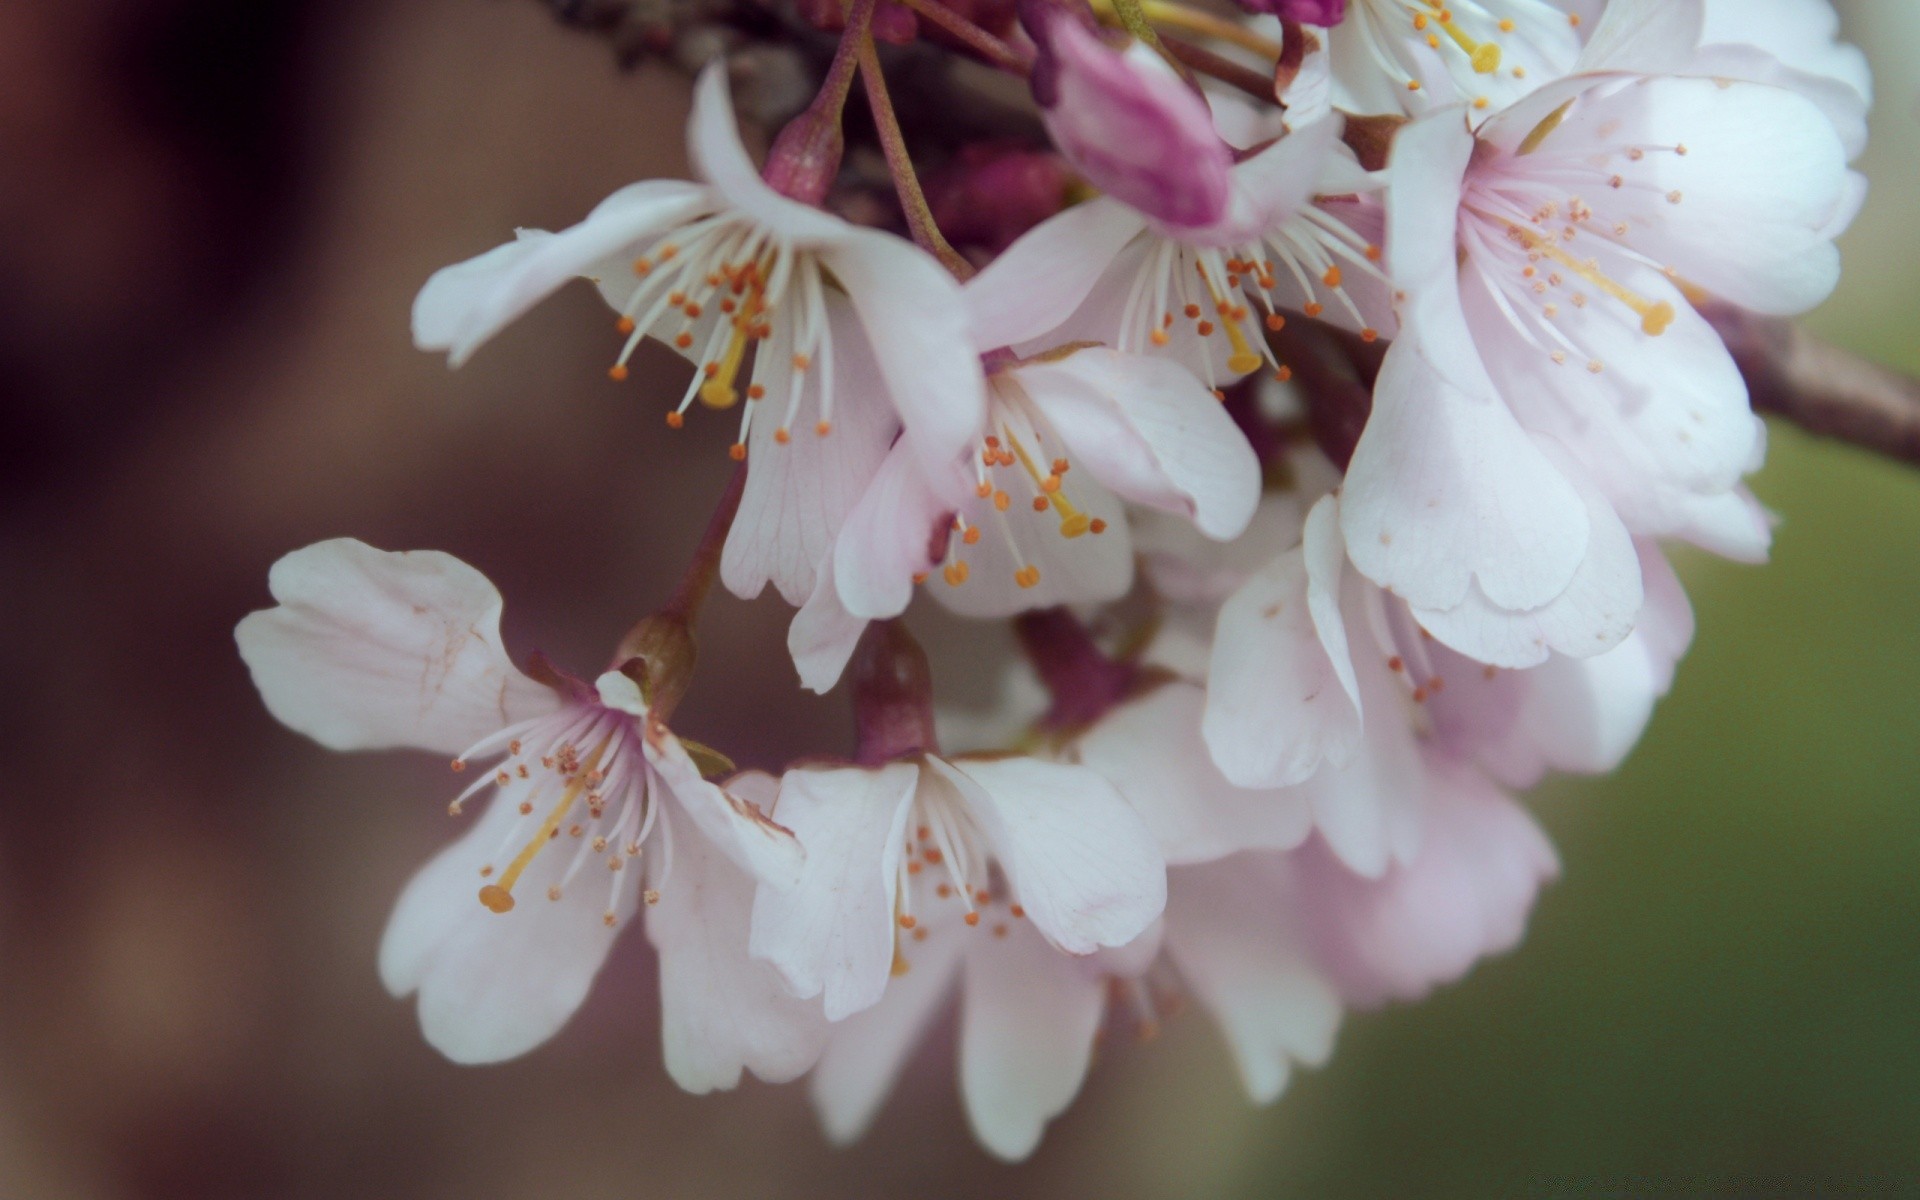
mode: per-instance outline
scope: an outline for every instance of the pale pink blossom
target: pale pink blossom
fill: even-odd
[[[1393,146],[1389,258],[1402,299],[1400,333],[1375,386],[1373,412],[1349,467],[1340,509],[1349,556],[1362,573],[1406,600],[1424,627],[1468,656],[1501,666],[1532,666],[1549,650],[1580,656],[1606,651],[1623,636],[1640,591],[1632,534],[1682,537],[1764,553],[1766,521],[1737,485],[1757,465],[1765,443],[1734,362],[1689,298],[1703,293],[1766,313],[1795,313],[1823,299],[1838,275],[1833,230],[1854,201],[1838,137],[1815,105],[1784,89],[1725,81],[1612,74],[1569,79],[1488,120],[1474,137],[1458,110],[1440,110],[1403,128]],[[1545,623],[1527,615],[1557,610]]]
[[[1109,176],[1119,190],[1067,210],[1027,233],[968,284],[978,343],[1031,355],[1064,343],[1089,341],[1128,353],[1165,355],[1189,366],[1210,388],[1280,364],[1267,346],[1264,325],[1281,322],[1280,308],[1298,309],[1373,334],[1390,313],[1368,206],[1353,197],[1377,187],[1340,144],[1338,120],[1330,117],[1301,127],[1242,156],[1226,170],[1226,206],[1208,220],[1190,216],[1206,206],[1181,190],[1197,184],[1152,166],[1124,185],[1113,162],[1084,160],[1079,132],[1060,144],[1063,155],[1096,180]],[[1197,138],[1216,121],[1205,98],[1181,86],[1151,93],[1166,122]],[[1167,68],[1151,57],[1116,52],[1090,39],[1083,54],[1136,77],[1136,89]],[[1052,122],[1098,123],[1101,112],[1067,113],[1064,103]],[[1346,199],[1316,204],[1316,196]]]
[[[675,1079],[691,1091],[732,1087],[744,1067],[770,1079],[792,1078],[810,1066],[820,1038],[818,1017],[785,995],[772,971],[746,957],[749,907],[756,879],[792,883],[804,857],[796,840],[752,804],[706,781],[686,746],[651,713],[635,679],[612,669],[590,684],[540,664],[539,681],[515,667],[499,640],[500,595],[473,567],[440,552],[386,553],[346,538],[317,544],[280,559],[268,580],[278,606],[243,619],[235,637],[269,710],[286,725],[337,751],[407,747],[447,755],[466,783],[448,808],[458,818],[472,802],[486,806],[471,828],[420,871],[402,893],[381,946],[380,976],[396,997],[417,993],[426,1040],[455,1061],[480,1064],[518,1056],[551,1037],[579,1007],[619,931],[645,904],[648,935],[660,952],[666,1060]]]
[[[1437,986],[1458,980],[1480,959],[1509,951],[1519,944],[1540,887],[1559,876],[1559,863],[1553,847],[1526,811],[1472,768],[1429,752],[1422,809],[1423,842],[1412,862],[1395,864],[1378,880],[1354,872],[1318,839],[1291,856],[1315,955],[1348,1004],[1364,1008],[1420,999]]]
[[[1467,100],[1476,114],[1496,110],[1572,70],[1581,53],[1583,19],[1546,0],[1452,0],[1444,5],[1423,0],[1351,0],[1345,20],[1335,28],[1316,32],[1327,40],[1335,82],[1335,102],[1340,108],[1356,113],[1423,112],[1436,94],[1439,102]]]
[[[1247,527],[1261,487],[1258,461],[1217,398],[1178,363],[1090,346],[1073,346],[1025,361],[990,355],[987,430],[964,467],[953,463],[947,478],[931,476],[909,448],[896,445],[851,513],[815,591],[790,630],[789,644],[806,685],[823,692],[837,680],[866,621],[904,612],[916,583],[925,580],[941,603],[967,617],[999,617],[1030,609],[1115,600],[1132,584],[1134,559],[1123,501],[1183,519],[1209,539],[1230,540]]]
[[[826,1018],[837,1021],[876,1003],[911,952],[921,924],[980,928],[982,937],[1008,919],[1027,919],[1045,942],[1072,955],[1128,944],[1152,923],[1165,904],[1164,862],[1147,827],[1101,775],[1082,767],[1018,756],[994,759],[947,758],[927,752],[877,766],[796,767],[781,777],[775,813],[807,850],[797,882],[767,884],[755,904],[751,953],[777,967],[797,996],[822,998]]]
[[[735,454],[751,463],[740,515],[725,548],[721,576],[730,590],[749,599],[771,582],[791,604],[802,604],[814,590],[816,567],[896,437],[934,474],[978,438],[984,407],[981,381],[969,346],[958,284],[936,260],[899,237],[857,226],[777,192],[759,176],[740,141],[728,97],[725,68],[716,63],[700,75],[689,127],[689,154],[703,183],[657,180],[630,185],[607,199],[582,223],[559,233],[522,231],[518,240],[434,275],[415,301],[413,331],[422,348],[446,349],[456,365],[513,319],[575,277],[590,277],[616,312],[625,340],[612,374],[624,379],[627,361],[644,337],[655,337],[692,361],[697,369],[668,423],[677,425],[697,398],[705,407],[739,412]]]

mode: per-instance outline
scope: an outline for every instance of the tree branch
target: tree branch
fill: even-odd
[[[1875,363],[1827,343],[1787,320],[1757,317],[1722,308],[1707,314],[1724,338],[1748,384],[1755,411],[1777,415],[1818,436],[1835,439],[1908,464],[1920,465],[1920,380]]]

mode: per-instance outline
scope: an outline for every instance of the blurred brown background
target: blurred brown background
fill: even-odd
[[[638,937],[624,941],[587,1008],[558,1040],[524,1061],[483,1071],[450,1067],[418,1041],[410,1006],[386,998],[372,968],[386,910],[407,875],[448,835],[444,765],[407,755],[333,758],[273,725],[232,652],[232,623],[265,601],[265,569],[282,552],[328,535],[453,551],[485,570],[509,597],[508,642],[591,670],[629,621],[665,595],[728,468],[718,422],[667,434],[656,397],[603,378],[617,339],[584,287],[538,309],[458,374],[409,346],[407,305],[425,275],[529,225],[564,226],[622,182],[680,171],[684,83],[663,73],[620,76],[604,50],[521,0],[11,0],[0,8],[0,575],[6,788],[0,811],[0,1200],[191,1198],[1032,1195],[1920,1195],[1920,789],[1915,783],[1920,484],[1900,470],[1782,432],[1760,491],[1786,515],[1776,566],[1756,573],[1690,560],[1702,640],[1644,751],[1621,777],[1542,799],[1568,864],[1525,949],[1423,1007],[1352,1021],[1332,1070],[1305,1077],[1275,1110],[1247,1109],[1209,1029],[1189,1018],[1154,1045],[1112,1052],[1032,1164],[1003,1169],[970,1147],[937,1050],[858,1149],[827,1150],[796,1087],[687,1098],[660,1071],[650,962]],[[1852,274],[1817,323],[1855,347],[1919,367],[1914,103],[1920,8],[1903,0],[1842,0],[1882,74],[1871,209],[1847,243]],[[792,694],[780,605],[718,601],[706,666],[681,725],[761,765],[841,744],[841,704]],[[634,376],[680,378],[663,355]]]

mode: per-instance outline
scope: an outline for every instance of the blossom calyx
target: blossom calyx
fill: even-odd
[[[697,657],[697,644],[689,623],[678,615],[662,613],[649,616],[634,626],[622,640],[615,654],[613,669],[633,680],[640,689],[650,712],[663,722],[669,718],[691,684]]]

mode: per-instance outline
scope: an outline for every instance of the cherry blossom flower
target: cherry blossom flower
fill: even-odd
[[[1108,602],[1125,593],[1133,579],[1133,555],[1123,501],[1177,516],[1213,540],[1232,540],[1247,526],[1259,495],[1259,462],[1217,398],[1178,363],[1090,346],[1070,346],[1025,361],[989,354],[987,430],[966,468],[953,467],[959,486],[930,478],[910,448],[896,445],[849,517],[813,598],[795,619],[790,644],[805,685],[824,692],[836,682],[866,621],[896,616],[907,608],[916,581],[927,582],[943,605],[967,617],[995,617],[1062,604]]]
[[[1132,942],[1160,913],[1165,900],[1164,863],[1147,828],[1107,782],[1091,770],[1029,758],[967,759],[924,753],[875,766],[796,767],[781,777],[775,811],[806,849],[806,860],[794,885],[767,884],[755,904],[751,953],[775,965],[801,998],[822,997],[826,1018],[836,1021],[877,1003],[891,975],[905,971],[921,923],[990,930],[1024,917],[1047,943],[1073,955]]]
[[[1315,195],[1352,196],[1375,186],[1339,144],[1339,125],[1332,119],[1310,123],[1228,165],[1221,153],[1210,153],[1185,170],[1178,164],[1215,123],[1207,101],[1184,87],[1158,57],[1135,50],[1122,55],[1081,30],[1070,17],[1053,17],[1059,101],[1047,118],[1065,158],[1111,194],[1070,208],[1024,235],[968,284],[979,343],[1030,355],[1064,343],[1090,341],[1129,353],[1167,355],[1187,365],[1211,387],[1280,364],[1267,346],[1263,326],[1284,323],[1280,308],[1290,307],[1374,333],[1388,314],[1378,246],[1359,231],[1369,220],[1361,204],[1314,204]],[[1122,154],[1106,123],[1113,112],[1155,113]]]
[[[802,604],[814,589],[816,566],[897,435],[935,473],[978,438],[984,408],[979,373],[972,362],[957,282],[930,256],[899,237],[856,226],[776,191],[756,172],[738,136],[722,66],[716,63],[699,76],[689,128],[689,153],[704,183],[652,179],[615,192],[580,224],[557,234],[522,230],[518,240],[435,274],[414,303],[414,337],[423,348],[447,350],[456,366],[510,321],[576,276],[594,278],[626,338],[611,374],[625,379],[628,359],[645,336],[669,344],[698,367],[680,403],[666,418],[677,428],[692,403],[741,414],[734,456],[752,461],[740,516],[726,547],[721,576],[731,591],[751,599],[770,581],[791,604]]]
[[[1763,552],[1765,522],[1737,486],[1765,449],[1734,362],[1689,298],[1705,294],[1765,313],[1795,313],[1817,303],[1834,285],[1839,261],[1830,240],[1854,203],[1839,139],[1815,105],[1784,89],[1727,81],[1613,74],[1569,79],[1488,120],[1476,139],[1456,110],[1440,110],[1403,128],[1393,146],[1390,259],[1402,295],[1401,330],[1376,383],[1372,415],[1350,464],[1341,504],[1342,529],[1355,566],[1409,602],[1423,626],[1468,656],[1501,666],[1532,666],[1550,649],[1580,656],[1617,645],[1637,602],[1636,557],[1623,529]],[[1549,606],[1559,610],[1543,641],[1513,635]]]
[[[745,956],[748,908],[756,879],[792,883],[804,857],[796,840],[753,805],[705,781],[691,751],[649,710],[638,682],[614,669],[589,684],[540,664],[539,681],[514,667],[499,639],[500,595],[474,568],[442,552],[389,553],[345,539],[319,543],[279,560],[268,580],[279,607],[249,615],[236,630],[239,648],[270,711],[287,726],[336,751],[406,747],[450,755],[455,770],[471,779],[448,807],[455,817],[484,794],[486,809],[469,830],[413,877],[395,908],[379,954],[382,980],[397,997],[417,993],[425,1038],[455,1062],[493,1062],[523,1054],[553,1035],[579,1007],[620,930],[646,904],[648,935],[660,952],[666,1062],[677,1081],[694,1092],[733,1086],[744,1066],[769,1079],[792,1078],[810,1066],[819,1041],[818,1017],[786,996],[770,971]]]
[[[1462,98],[1477,112],[1495,111],[1572,70],[1581,53],[1583,17],[1543,0],[1353,0],[1341,25],[1318,33],[1328,41],[1338,107],[1357,113],[1423,112],[1430,94],[1438,90],[1440,103]]]

